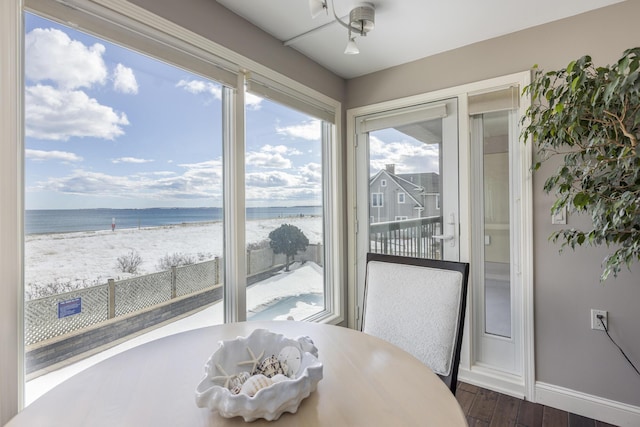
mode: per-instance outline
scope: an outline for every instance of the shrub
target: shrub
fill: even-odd
[[[247,244],[247,250],[252,251],[252,250],[256,250],[265,249],[270,247],[270,241],[266,239],[264,239],[264,240]]]
[[[173,253],[172,255],[167,254],[159,260],[157,267],[160,271],[168,270],[174,267],[189,265],[196,263],[196,258],[192,255],[180,253]]]
[[[117,258],[117,268],[124,273],[128,273],[135,274],[138,272],[138,268],[143,261],[141,257],[137,251],[133,250],[126,255],[123,255]]]

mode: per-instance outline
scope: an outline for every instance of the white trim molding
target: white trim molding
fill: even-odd
[[[22,43],[23,35],[22,0],[1,0],[0,5],[0,184],[0,268],[3,276],[0,286],[1,297],[0,302],[0,353],[0,426],[9,421],[23,406],[23,387],[24,383],[23,352],[23,292],[21,263],[23,250],[22,241],[22,176],[23,88],[22,81],[23,65]]]
[[[627,404],[569,389],[555,385],[537,381],[535,385],[536,402],[541,404],[609,423],[622,427],[629,427],[640,426],[640,407]]]
[[[471,203],[472,195],[470,190],[471,174],[469,111],[468,97],[498,90],[509,89],[516,86],[521,89],[530,82],[530,70],[440,90],[349,109],[346,113],[347,141],[346,152],[346,192],[348,279],[348,326],[357,327],[359,315],[357,277],[358,256],[356,242],[359,225],[357,215],[358,204],[356,187],[362,184],[354,174],[362,160],[356,156],[356,145],[366,142],[358,138],[359,127],[355,119],[359,117],[454,98],[458,100],[459,175],[460,261],[470,261],[472,253],[471,242]],[[473,304],[468,304],[466,318],[459,376],[472,383],[511,395],[533,400],[535,373],[533,274],[533,234],[531,217],[533,212],[532,181],[530,173],[526,173],[530,168],[532,157],[532,143],[521,146],[520,166],[522,173],[520,205],[522,214],[521,219],[519,270],[522,287],[522,297],[516,309],[521,311],[521,324],[517,326],[522,337],[517,350],[522,360],[522,369],[518,376],[479,364],[474,351],[473,322]],[[520,114],[524,113],[530,100],[525,97],[520,99]],[[469,286],[468,298],[473,299],[473,286]]]
[[[470,369],[461,366],[459,369],[458,378],[460,381],[480,387],[485,388],[520,399],[533,400],[531,397],[525,395],[526,391],[524,387],[524,383],[521,378],[515,375],[500,372],[494,369],[489,368],[485,368],[476,364]]]

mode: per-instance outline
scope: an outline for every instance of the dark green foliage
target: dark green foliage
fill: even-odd
[[[616,276],[623,265],[629,266],[640,259],[640,152],[638,146],[640,135],[640,47],[626,50],[618,63],[605,67],[595,67],[589,55],[573,61],[564,69],[544,73],[535,67],[532,82],[524,91],[532,97],[532,104],[522,121],[523,126],[522,137],[525,142],[531,137],[537,149],[540,161],[533,168],[538,169],[542,161],[559,154],[564,157],[564,163],[546,180],[544,188],[547,193],[553,192],[557,198],[551,210],[555,214],[566,206],[571,211],[589,214],[592,220],[592,229],[584,231],[571,228],[557,231],[550,238],[572,248],[585,243],[592,245],[605,245],[613,250],[605,259],[601,280],[605,280],[611,272]]]
[[[293,258],[297,252],[306,250],[309,243],[308,239],[298,227],[288,224],[282,224],[280,227],[270,232],[269,235],[270,242],[268,243],[276,255],[282,253],[286,255],[285,271],[289,271],[289,258]]]

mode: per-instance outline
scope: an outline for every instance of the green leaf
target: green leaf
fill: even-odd
[[[542,163],[559,155],[554,164],[559,166],[554,173],[545,168],[544,191],[556,197],[552,212],[566,206],[590,216],[590,229],[582,230],[568,229],[555,232],[550,239],[564,247],[574,248],[583,244],[611,246],[614,250],[603,262],[602,280],[619,272],[621,267],[640,260],[640,149],[640,145],[626,135],[640,135],[640,47],[626,50],[623,57],[611,66],[594,66],[588,54],[572,62],[564,69],[543,72],[536,68],[526,91],[533,101],[521,121],[523,143],[530,137],[535,147],[537,159],[532,166],[533,171],[542,170]]]
[[[580,192],[574,196],[573,201],[574,206],[579,209],[583,209],[589,202],[590,199],[588,195],[584,193]]]
[[[571,91],[574,92],[575,92],[578,85],[580,81],[580,77],[578,74],[573,80],[571,84]]]

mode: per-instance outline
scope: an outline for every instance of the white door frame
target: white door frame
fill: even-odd
[[[348,327],[355,327],[358,313],[356,276],[357,262],[356,232],[358,225],[356,215],[357,202],[356,197],[356,117],[454,97],[458,97],[459,137],[459,170],[460,260],[468,263],[471,259],[471,199],[470,188],[471,176],[470,135],[468,105],[468,96],[517,85],[522,90],[530,81],[530,71],[518,73],[408,97],[347,110],[347,142],[346,153],[347,185],[348,287],[347,291],[348,305]],[[467,310],[459,376],[461,380],[507,394],[534,401],[535,370],[533,302],[533,276],[532,177],[530,172],[532,161],[532,145],[529,141],[521,150],[520,163],[522,170],[526,172],[520,184],[521,194],[521,233],[520,270],[523,277],[522,301],[518,305],[522,315],[521,329],[513,332],[522,334],[522,376],[511,375],[475,364],[471,334],[473,321],[472,304],[467,304]],[[521,98],[519,116],[523,116],[530,102],[529,98]],[[473,298],[472,285],[468,297]]]
[[[357,196],[356,206],[365,207],[356,210],[356,220],[360,226],[356,243],[357,257],[356,263],[360,270],[355,270],[363,274],[366,263],[366,254],[369,248],[369,236],[366,232],[369,222],[370,179],[369,172],[369,132],[391,128],[404,124],[440,120],[442,124],[442,140],[440,148],[440,171],[442,189],[440,194],[441,214],[444,219],[440,234],[451,236],[451,239],[444,240],[442,246],[442,260],[460,261],[458,224],[459,212],[458,133],[457,96],[432,102],[416,105],[408,108],[387,110],[378,114],[356,116],[356,163],[361,166],[354,172],[358,174],[356,188],[367,188],[367,191],[361,191]],[[361,300],[355,302],[357,307],[363,307],[364,275],[356,273],[356,297]],[[356,316],[356,329],[361,325],[361,316]]]

